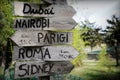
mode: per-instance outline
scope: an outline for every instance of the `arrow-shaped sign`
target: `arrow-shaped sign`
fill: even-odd
[[[29,30],[25,31],[27,30],[23,30],[21,31],[16,31],[15,33],[11,38],[17,45],[22,46],[41,46],[46,45],[61,44],[71,44],[72,42],[72,33],[70,32],[61,32],[47,31],[39,31]]]
[[[66,5],[67,3],[67,1],[65,0],[42,0],[43,2],[51,4],[57,4]]]
[[[74,58],[80,53],[76,51],[78,50],[76,50],[71,46],[52,46],[38,47],[22,47],[14,46],[14,50],[13,54],[14,52],[13,56],[13,60],[37,60],[42,61],[40,60],[49,61],[65,61],[74,59]]]
[[[37,29],[42,30],[66,30],[73,29],[75,27],[76,23],[72,18],[62,18],[58,17],[50,18],[45,18],[41,17],[43,18],[19,18],[15,19],[14,24],[14,28],[17,30],[23,29],[22,30],[26,29],[30,29],[39,30]]]
[[[66,74],[70,72],[73,68],[74,66],[70,63],[72,62],[67,61],[61,62],[54,61],[56,62],[45,62],[31,61],[30,62],[28,61],[24,62],[16,62],[15,69],[15,78],[22,78],[29,77],[38,76],[42,76],[56,74]]]
[[[45,4],[39,4],[31,3],[25,2],[27,3],[23,2],[14,2],[14,15],[19,16],[30,16],[45,17],[68,17],[72,18],[75,13],[76,13],[72,6],[64,5],[59,4],[61,5],[54,5],[54,4],[50,6],[49,6]]]

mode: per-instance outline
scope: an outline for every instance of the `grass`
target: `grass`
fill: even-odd
[[[104,66],[98,65],[98,62],[85,62],[83,66],[81,67],[74,68],[70,74],[80,76],[82,79],[87,80],[120,80],[120,67],[116,67],[113,65]],[[114,64],[113,62],[112,64]]]
[[[3,67],[0,67],[0,80],[2,80],[4,70]]]

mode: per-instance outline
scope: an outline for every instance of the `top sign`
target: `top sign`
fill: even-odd
[[[67,1],[65,0],[41,0],[44,2],[51,4],[55,4],[66,5],[67,3]]]
[[[23,2],[14,2],[14,15],[17,16],[30,16],[45,17],[52,17],[50,16],[55,17],[59,17],[57,16],[62,17],[71,17],[76,13],[74,9],[73,10],[72,6],[64,5],[60,6],[62,5],[53,5],[49,6],[46,4],[41,4],[29,3],[25,2],[27,3]]]

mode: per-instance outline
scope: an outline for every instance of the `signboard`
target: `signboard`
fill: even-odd
[[[57,61],[53,62],[45,62],[31,61],[30,62],[28,61],[24,62],[16,62],[15,69],[15,78],[23,78],[28,77],[39,76],[43,76],[55,74],[65,74],[70,72],[73,68],[74,66],[70,63],[72,62],[67,61],[61,62],[55,62]]]
[[[43,18],[19,18],[15,19],[14,24],[14,28],[17,30],[23,29],[21,30],[28,29],[33,29],[36,30],[34,29],[39,30],[37,29],[42,30],[67,30],[71,29],[75,27],[76,23],[72,18],[63,18],[59,17],[51,18],[45,18],[41,17]]]
[[[47,31],[41,31],[27,30],[28,31],[23,30],[21,31],[16,31],[15,33],[11,38],[17,45],[22,46],[41,46],[46,45],[61,44],[71,44],[72,42],[72,33],[70,32],[61,32]]]
[[[58,5],[53,5],[55,4],[48,6],[50,5],[44,4],[39,4],[31,3],[25,2],[27,3],[23,2],[14,2],[14,15],[17,16],[31,16],[46,17],[59,17],[57,16],[62,17],[71,17],[76,13],[74,9],[73,10],[72,6],[64,5],[60,5],[62,4]]]
[[[72,33],[70,32],[63,32],[49,31],[50,30],[69,30],[73,28],[76,24],[74,20],[72,18],[76,12],[75,11],[72,7],[67,5],[67,1],[65,0],[41,0],[44,2],[40,4],[24,2],[14,2],[14,15],[17,16],[24,16],[27,18],[16,18],[14,24],[14,28],[17,30],[11,38],[18,46],[14,46],[14,51],[13,60],[16,60],[15,69],[14,73],[15,79],[18,78],[25,78],[29,77],[40,76],[39,80],[40,79],[42,80],[46,80],[50,79],[50,75],[59,74],[66,74],[70,72],[73,68],[74,67],[70,61],[67,60],[73,60],[71,59],[75,58],[79,53],[72,47],[65,44],[72,44]],[[63,44],[67,46],[62,46]],[[44,31],[47,30],[49,30],[48,31]],[[28,17],[29,15],[29,19]],[[43,77],[44,75],[44,79]]]
[[[56,4],[67,5],[67,1],[65,0],[41,0],[44,2],[52,4]]]
[[[74,59],[79,53],[80,52],[78,52],[71,46],[52,46],[38,47],[22,47],[14,46],[14,49],[13,54],[14,52],[13,56],[13,60],[37,60],[41,61],[39,60],[50,61],[65,61]]]

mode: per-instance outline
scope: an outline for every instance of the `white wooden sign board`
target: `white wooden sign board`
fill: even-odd
[[[18,31],[14,32],[16,33],[10,38],[19,46],[39,46],[48,45],[59,44],[63,44],[61,45],[66,44],[71,44],[72,42],[72,33],[70,32],[61,32],[47,31],[38,31],[40,30],[36,31],[32,30],[26,30],[28,31],[24,30],[26,31],[22,30],[23,31],[20,30]]]
[[[27,29],[38,30],[68,30],[72,29],[76,26],[76,22],[71,18],[63,18],[59,17],[49,18],[45,18],[41,17],[43,18],[16,18],[14,22],[14,28],[17,30],[23,30]]]
[[[27,62],[16,62],[15,67],[15,75],[14,73],[15,79],[18,78],[35,77],[33,76],[44,76],[56,74],[65,74],[70,72],[73,68],[74,66],[70,63],[72,62],[67,61],[61,62],[54,61],[56,62],[45,62],[31,61],[30,62],[26,61]]]
[[[45,17],[59,17],[57,16],[62,17],[71,17],[71,19],[76,12],[73,8],[72,6],[64,5],[54,5],[54,4],[50,6],[48,6],[45,4],[39,4],[31,3],[25,2],[27,3],[23,2],[16,2],[15,0],[14,5],[14,15],[17,16],[30,16]]]
[[[13,54],[14,52],[13,56],[13,60],[22,60],[20,61],[25,60],[37,60],[42,61],[40,60],[49,61],[66,61],[74,59],[79,53],[80,52],[76,52],[78,51],[71,46],[52,46],[38,47],[22,47],[14,46]]]

